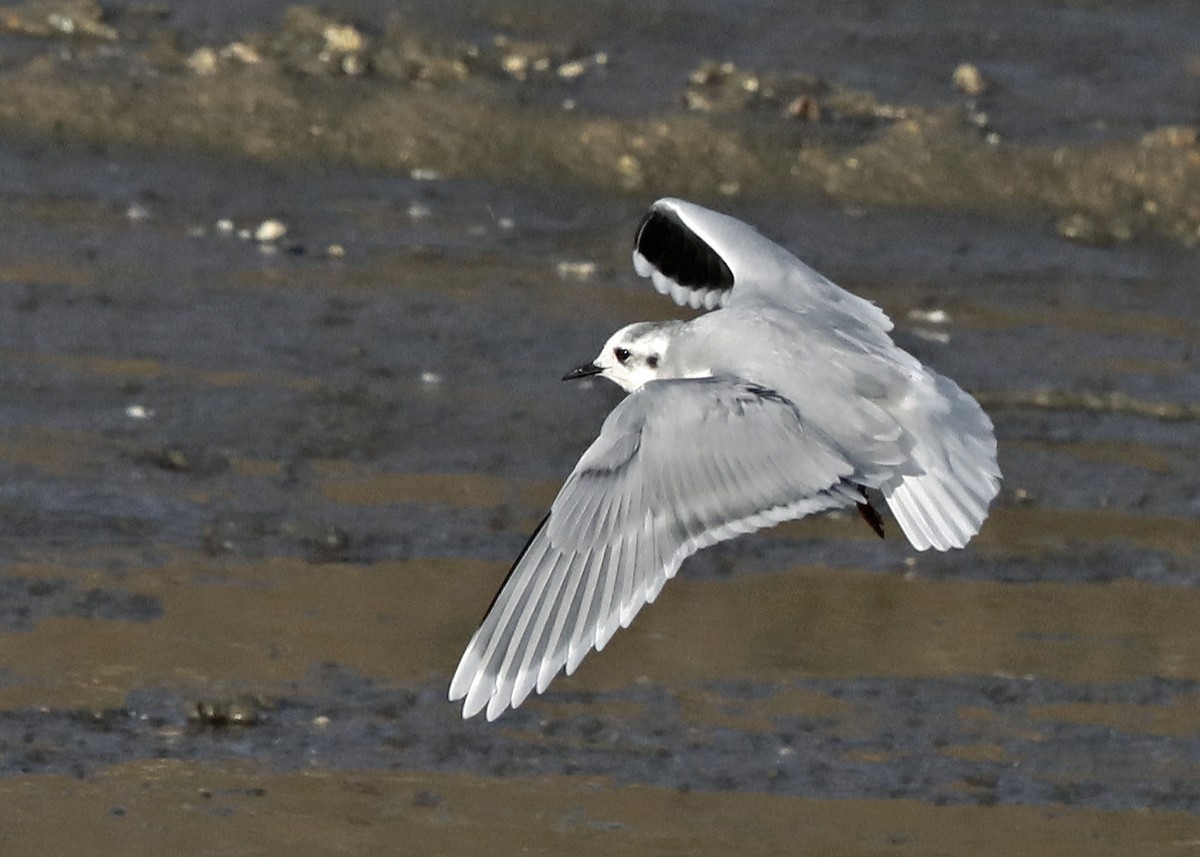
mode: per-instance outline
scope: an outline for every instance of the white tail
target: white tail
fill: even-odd
[[[911,411],[901,419],[912,437],[921,438],[910,454],[915,473],[897,476],[881,487],[882,493],[909,541],[918,551],[933,548],[940,551],[963,547],[979,530],[987,514],[989,504],[998,492],[1000,478],[992,423],[975,400],[947,378],[928,371],[914,392]]]

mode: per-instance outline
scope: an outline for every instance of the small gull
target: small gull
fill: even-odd
[[[680,305],[711,311],[692,320],[634,323],[614,333],[594,360],[567,373],[564,380],[600,375],[629,393],[609,415],[524,548],[463,655],[448,690],[450,700],[464,700],[464,718],[485,710],[488,721],[521,704],[532,690],[542,693],[563,667],[571,675],[590,649],[602,650],[618,627],[627,627],[642,605],[652,601],[688,556],[719,541],[826,510],[854,506],[881,537],[883,520],[869,502],[867,488],[882,496],[909,542],[918,550],[961,548],[979,531],[1000,481],[992,423],[972,396],[892,343],[892,323],[877,306],[840,288],[741,221],[680,199],[656,201],[638,228],[633,255],[635,271]]]

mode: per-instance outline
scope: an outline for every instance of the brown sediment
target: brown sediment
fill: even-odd
[[[714,582],[672,581],[665,596],[571,678],[558,680],[560,690],[622,687],[640,680],[678,690],[717,680],[780,681],[791,677],[1029,675],[1067,681],[1130,681],[1144,675],[1200,681],[1200,631],[1193,619],[1200,606],[1200,594],[1130,581],[1100,584],[1004,584],[987,581],[940,582],[834,569],[801,569]],[[84,567],[69,574],[83,585],[115,586],[162,602],[162,617],[145,623],[48,616],[29,631],[1,634],[14,682],[0,689],[0,706],[117,706],[131,689],[145,685],[202,689],[251,683],[266,690],[302,678],[313,663],[331,661],[386,683],[422,682],[440,674],[448,676],[486,601],[506,570],[502,564],[434,559],[376,563],[366,567],[280,558],[257,561],[216,560],[199,554],[177,553],[169,564],[109,580],[102,568]],[[60,577],[66,572],[60,565],[12,564],[8,573],[31,579]]]
[[[1069,312],[1064,312],[1062,307],[1051,303],[1033,302],[1017,307],[993,303],[987,306],[977,303],[947,304],[946,308],[953,318],[953,327],[982,330],[1002,330],[1028,326],[1049,325],[1059,329],[1109,334],[1126,334],[1174,338],[1187,342],[1200,341],[1200,322],[1195,319],[1160,313],[1095,306],[1072,306]]]
[[[476,474],[355,473],[353,468],[342,461],[316,462],[315,468],[322,483],[321,490],[328,501],[348,505],[387,505],[401,503],[419,503],[431,505],[446,505],[469,508],[494,508],[514,500],[530,507],[548,506],[557,491],[558,483],[544,482],[523,484],[516,480]]]
[[[7,847],[14,853],[78,853],[80,841],[95,853],[152,854],[182,847],[223,854],[286,853],[302,857],[352,850],[355,854],[434,853],[622,854],[767,855],[803,851],[846,855],[1011,854],[1052,857],[1153,857],[1179,849],[1200,837],[1200,821],[1187,812],[1000,806],[938,806],[915,800],[813,799],[730,792],[706,793],[642,786],[619,786],[598,777],[479,777],[466,774],[303,771],[277,775],[246,764],[218,765],[149,760],[110,768],[83,779],[55,774],[0,781]]]
[[[1081,461],[1109,464],[1120,464],[1139,467],[1156,474],[1168,474],[1171,470],[1173,461],[1182,456],[1177,453],[1138,441],[1083,441],[1079,440],[1067,441],[1044,440],[1032,441],[1013,439],[1004,444],[1008,450],[1042,451],[1067,455]]]
[[[1137,704],[1126,702],[1079,702],[1050,704],[1029,707],[1027,717],[1033,721],[1085,724],[1101,726],[1125,733],[1173,736],[1195,736],[1200,718],[1200,696],[1194,695],[1178,697],[1169,704]]]
[[[758,698],[748,702],[729,699],[725,694],[703,688],[683,688],[674,695],[684,722],[700,725],[760,732],[768,732],[773,729],[775,719],[784,716],[813,718],[837,722],[837,734],[845,734],[856,729],[867,731],[862,725],[867,718],[849,703],[820,692],[804,688],[784,688],[764,698]]]
[[[321,386],[318,380],[270,373],[257,373],[234,370],[208,370],[170,365],[154,358],[114,358],[95,355],[75,355],[59,353],[15,352],[10,350],[0,352],[4,359],[30,365],[40,364],[83,375],[133,380],[174,379],[216,387],[240,386],[253,383],[265,383],[282,388],[308,392],[319,390]]]
[[[992,509],[987,527],[980,533],[975,544],[988,549],[1021,551],[1034,556],[1038,550],[1076,544],[1095,544],[1124,541],[1145,549],[1163,551],[1184,559],[1194,559],[1200,552],[1200,521],[1188,516],[1142,515],[1111,509],[1053,509],[1022,507]]]
[[[61,477],[78,473],[90,465],[95,465],[103,458],[102,452],[108,444],[97,435],[86,432],[42,427],[36,430],[27,428],[0,433],[0,461],[19,466],[33,468],[48,476]]]
[[[372,41],[350,26],[302,8],[291,13],[278,32],[172,59],[135,42],[123,43],[125,52],[99,73],[49,51],[0,75],[0,125],[13,132],[100,143],[195,149],[271,162],[323,161],[397,171],[423,170],[451,176],[572,182],[612,190],[675,193],[705,198],[786,188],[821,192],[845,204],[917,206],[937,209],[1034,211],[1057,222],[1064,238],[1095,243],[1124,241],[1137,234],[1158,234],[1192,245],[1200,243],[1200,148],[1195,128],[1168,125],[1133,141],[1048,147],[1003,141],[963,109],[881,104],[870,95],[816,80],[801,89],[810,102],[819,96],[831,116],[851,119],[843,140],[829,140],[830,117],[810,106],[791,109],[797,98],[781,83],[783,115],[765,123],[742,109],[667,112],[649,119],[585,114],[520,103],[519,90],[539,74],[585,73],[600,60],[500,43],[486,51],[391,31]],[[734,70],[735,91],[762,103],[771,76]]]
[[[1119,391],[1104,392],[1041,389],[1037,390],[995,391],[977,391],[974,396],[986,408],[1036,408],[1050,410],[1073,410],[1103,413],[1128,414],[1153,418],[1165,421],[1194,421],[1200,418],[1200,405],[1188,402],[1170,402],[1147,400]]]
[[[939,752],[950,757],[967,761],[988,762],[1000,762],[1011,758],[1001,745],[990,743],[977,743],[973,744],[953,745],[940,748]]]

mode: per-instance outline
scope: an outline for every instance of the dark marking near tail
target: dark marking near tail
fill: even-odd
[[[860,485],[858,487],[863,500],[857,504],[857,508],[861,516],[872,529],[881,539],[885,537],[884,527],[882,518],[879,513],[871,504],[867,495],[865,487]]]
[[[515,570],[530,548],[535,539],[547,523],[550,516],[549,511],[531,534],[514,562],[510,568],[479,623],[481,626],[495,605],[500,595],[507,586]]]
[[[652,210],[646,216],[639,227],[635,241],[635,249],[661,273],[684,287],[726,290],[733,288],[734,280],[732,271],[716,252],[685,225],[674,213]]]

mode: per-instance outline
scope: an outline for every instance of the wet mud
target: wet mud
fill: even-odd
[[[725,12],[704,6],[690,33],[658,7],[514,5],[395,18],[369,2],[338,15],[255,4],[172,10],[129,4],[37,3],[0,11],[0,595],[0,850],[4,853],[436,853],[440,852],[631,853],[1161,854],[1188,851],[1200,837],[1200,403],[1195,114],[1189,4],[1053,8],[1031,3],[991,22],[1009,47],[939,28],[936,3],[910,43],[890,17],[814,8],[801,63],[764,4],[724,43]],[[681,314],[629,271],[630,234],[646,203],[663,190],[715,200],[891,314],[903,346],[980,397],[996,422],[1005,486],[984,529],[966,552],[916,555],[893,531],[882,542],[851,512],[789,524],[702,552],[604,652],[497,722],[463,721],[444,695],[456,659],[512,559],[619,394],[614,388],[557,381],[624,322]],[[1029,30],[1050,20],[1145,50],[1108,75],[1053,61]]]
[[[941,87],[931,87],[931,69],[900,71],[885,95],[832,75],[863,74],[851,59],[872,56],[881,71],[909,50],[903,30],[886,35],[887,19],[837,20],[787,51],[772,32],[773,18],[797,18],[803,11],[765,7],[743,23],[743,42],[767,41],[755,63],[778,61],[784,70],[698,56],[664,76],[681,58],[660,45],[678,24],[665,11],[618,4],[610,18],[535,5],[543,15],[479,11],[455,22],[451,13],[367,16],[364,23],[298,6],[260,28],[211,42],[155,7],[118,5],[110,14],[92,0],[35,0],[4,12],[12,58],[0,72],[0,125],[18,133],[108,145],[172,146],[278,162],[308,161],[501,180],[521,179],[623,190],[645,196],[669,192],[710,198],[785,189],[853,205],[1020,211],[1048,218],[1062,237],[1088,244],[1121,243],[1137,235],[1163,236],[1192,247],[1200,243],[1200,153],[1195,116],[1200,60],[1184,34],[1200,28],[1196,10],[1185,4],[1159,3],[1091,17],[1035,2],[1015,5],[995,28],[962,34],[941,30],[937,2],[924,10],[932,69],[943,63]],[[1156,61],[1133,59],[1109,76],[1096,74],[1096,44],[1128,42]],[[816,50],[822,75],[791,70],[804,46]],[[1046,53],[1074,52],[1079,68],[1055,68]],[[995,56],[995,73],[949,57]],[[1045,27],[1067,42],[1045,45]]]

